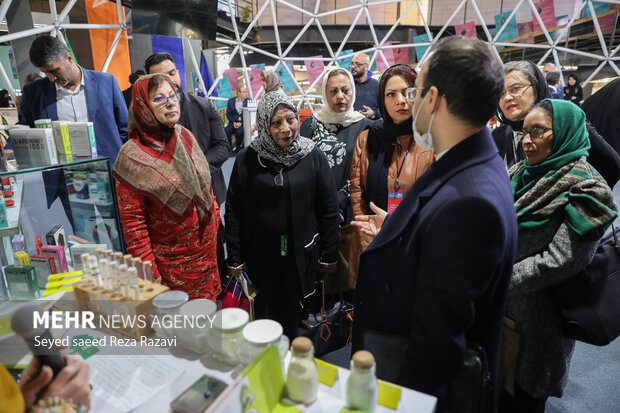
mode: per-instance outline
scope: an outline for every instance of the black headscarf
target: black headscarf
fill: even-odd
[[[547,98],[551,98],[547,83],[543,74],[534,63],[530,61],[526,61],[527,64],[531,66],[531,69],[535,77],[532,83],[532,87],[536,95],[535,104]],[[508,125],[514,131],[521,131],[523,127],[523,120],[517,121],[511,121],[506,118],[498,105],[498,108],[496,114],[497,119],[500,123]]]
[[[616,151],[620,153],[620,79],[616,79],[599,90],[587,99],[586,99],[581,107],[592,124],[602,136]]]
[[[7,89],[3,89],[1,90],[0,91],[0,107],[4,107],[3,108],[11,106],[10,105],[10,98]]]

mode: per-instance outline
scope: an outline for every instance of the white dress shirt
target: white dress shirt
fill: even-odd
[[[79,122],[89,122],[85,90],[85,85],[83,71],[81,74],[81,82],[73,91],[57,84],[55,84],[56,89],[57,107],[58,121]]]

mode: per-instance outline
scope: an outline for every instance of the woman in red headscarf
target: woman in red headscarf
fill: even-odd
[[[120,215],[129,254],[154,263],[154,276],[172,289],[186,291],[190,297],[215,299],[221,290],[217,262],[217,232],[221,221],[219,208],[212,191],[208,164],[192,133],[177,123],[180,113],[178,93],[170,78],[162,73],[141,78],[134,84],[129,124],[129,139],[120,150],[113,169],[116,184]]]

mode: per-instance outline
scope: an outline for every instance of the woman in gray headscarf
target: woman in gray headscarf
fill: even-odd
[[[325,154],[314,145],[313,141],[299,135],[299,115],[297,109],[286,95],[276,92],[265,94],[258,105],[257,116],[258,137],[237,155],[231,177],[226,202],[225,220],[228,255],[228,268],[231,275],[237,276],[246,268],[250,278],[260,292],[255,301],[256,318],[270,318],[281,323],[287,336],[291,339],[295,338],[299,317],[299,299],[313,290],[314,282],[320,278],[320,273],[329,273],[335,270],[338,244],[338,206],[336,189]]]

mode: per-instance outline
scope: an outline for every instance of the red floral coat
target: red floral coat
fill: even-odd
[[[154,278],[162,277],[162,283],[174,290],[181,290],[187,292],[190,298],[202,298],[215,299],[221,291],[217,260],[217,233],[221,223],[220,210],[214,195],[209,222],[201,235],[198,214],[195,207],[180,223],[169,211],[159,204],[136,192],[117,180],[116,185],[120,216],[128,253],[143,260],[153,261]]]

